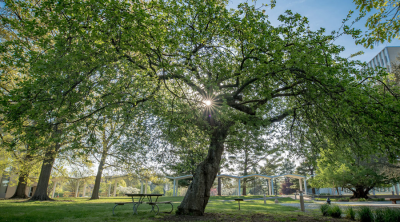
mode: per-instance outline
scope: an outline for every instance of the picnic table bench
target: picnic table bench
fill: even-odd
[[[130,202],[116,202],[114,207],[113,210],[113,215],[115,215],[114,211],[115,209],[118,205],[133,204],[133,214],[137,213],[137,210],[141,203],[142,204],[147,204],[151,206],[152,208],[150,212],[154,212],[153,211],[157,214],[156,215],[159,213],[159,209],[158,205],[161,204],[171,204],[171,211],[162,213],[171,213],[173,210],[173,204],[169,201],[157,202],[159,196],[162,196],[162,194],[125,194],[128,196],[132,197],[132,201]],[[139,200],[136,202],[134,201],[134,197],[139,197]],[[153,202],[152,197],[156,197],[156,200],[154,201]],[[147,198],[148,201],[144,202],[146,196]],[[157,208],[157,212],[156,210]]]
[[[393,198],[389,200],[392,201],[392,204],[398,204],[395,202],[400,200],[400,198]]]

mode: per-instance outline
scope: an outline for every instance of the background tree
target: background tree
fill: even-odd
[[[321,154],[321,157],[318,161],[318,167],[316,177],[310,181],[312,186],[320,188],[323,187],[339,187],[346,188],[352,191],[354,195],[350,198],[368,198],[368,192],[375,187],[383,186],[394,183],[399,180],[397,179],[387,177],[378,166],[375,161],[381,158],[375,157],[370,157],[368,158],[362,157],[356,154],[350,155],[346,155],[345,152],[325,153]],[[336,157],[332,159],[331,154]]]
[[[311,178],[314,178],[317,167],[317,159],[307,159],[300,163],[300,164],[296,169],[295,173],[300,175],[307,176],[311,176]],[[296,184],[296,188],[299,189],[300,187],[299,180],[297,180],[292,184]],[[314,194],[315,196],[316,192],[315,187],[312,187],[312,194]]]
[[[237,129],[236,133],[229,135],[226,141],[226,145],[227,153],[226,151],[227,161],[222,165],[231,172],[239,171],[239,175],[244,176],[252,174],[259,174],[261,165],[260,166],[260,162],[263,161],[273,154],[276,156],[279,155],[279,148],[272,146],[272,140],[264,135],[262,131],[258,133],[256,130],[252,130],[251,133],[244,129]],[[242,184],[242,195],[247,195],[247,183],[251,181],[254,182],[256,178],[253,177],[249,178],[245,178],[241,180]]]
[[[292,162],[289,158],[285,158],[278,168],[279,169],[277,169],[280,175],[289,174],[293,174],[295,170],[296,166],[294,162]],[[282,181],[280,184],[280,188],[281,186],[280,192],[284,194],[289,194],[294,192],[295,190],[294,191],[291,187],[293,184],[290,177],[284,177],[283,183]]]

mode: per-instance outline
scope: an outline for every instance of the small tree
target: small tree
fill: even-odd
[[[338,152],[334,155],[330,154],[325,154],[318,162],[317,176],[309,181],[313,184],[311,185],[319,188],[328,187],[339,187],[346,188],[352,191],[354,195],[350,198],[363,198],[367,199],[369,191],[375,187],[380,186],[384,186],[395,182],[393,178],[392,179],[388,178],[381,168],[378,167],[377,160],[380,158],[372,157],[363,159],[359,156],[351,155],[347,155]],[[333,156],[336,158],[328,158]]]

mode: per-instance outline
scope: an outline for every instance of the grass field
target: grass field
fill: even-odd
[[[150,213],[151,206],[143,204],[139,208],[138,215],[132,215],[132,204],[117,206],[115,210],[116,215],[112,216],[112,209],[114,206],[113,202],[126,202],[131,200],[127,197],[119,197],[115,198],[102,198],[98,200],[90,200],[87,198],[57,198],[57,201],[36,202],[32,202],[24,200],[0,200],[0,221],[94,221],[98,222],[103,221],[139,221],[144,222],[156,219],[163,220],[162,218],[170,215],[166,214],[160,214],[156,216],[154,213]],[[219,213],[223,212],[224,215],[232,215],[233,218],[260,213],[267,214],[281,221],[290,221],[291,215],[304,214],[296,208],[274,204],[272,200],[268,200],[265,206],[262,200],[258,200],[246,201],[241,203],[241,211],[238,211],[238,204],[234,201],[223,201],[226,200],[232,200],[238,196],[224,196],[222,197],[211,197],[206,209],[206,213]],[[174,213],[178,205],[182,201],[183,197],[160,197],[158,201],[172,201],[174,205]],[[298,203],[298,201],[288,198],[279,198],[280,203]],[[160,212],[171,210],[171,205],[160,205]],[[248,196],[243,199],[259,198],[262,196]],[[242,221],[246,221],[246,216]],[[288,220],[281,219],[288,218]]]

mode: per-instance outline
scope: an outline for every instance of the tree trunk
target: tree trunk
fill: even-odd
[[[26,194],[26,191],[28,172],[22,173],[22,171],[19,177],[18,183],[15,194],[9,199],[29,198],[28,197]]]
[[[371,188],[369,188],[361,186],[357,186],[354,188],[356,188],[355,190],[351,189],[353,193],[353,197],[352,195],[351,199],[357,198],[361,198],[368,199],[369,197],[368,198],[368,193]]]
[[[221,182],[222,178],[220,177],[218,177],[218,196],[222,196],[222,188],[221,185],[222,187]],[[220,175],[220,172],[219,173]]]
[[[47,191],[49,182],[51,174],[53,164],[54,164],[58,151],[60,148],[60,143],[56,142],[55,143],[54,148],[50,148],[45,154],[37,186],[35,191],[33,195],[30,199],[32,201],[36,201],[53,200],[48,196]],[[55,126],[54,132],[53,133],[53,137],[56,138],[61,132],[62,131],[58,130],[58,126]]]
[[[35,191],[31,199],[29,200],[35,201],[39,200],[40,201],[49,200],[53,200],[48,196],[47,192],[49,181],[51,175],[52,167],[54,163],[57,153],[60,147],[61,146],[57,143],[55,146],[55,148],[50,150],[45,153],[45,158],[44,158],[39,179],[36,190]]]
[[[91,199],[99,199],[99,192],[101,180],[102,174],[102,170],[103,172],[105,162],[107,155],[108,150],[107,148],[103,148],[103,150],[100,162],[99,164],[97,173],[94,186],[92,193]]]
[[[23,161],[23,165],[20,172],[19,176],[18,183],[15,194],[9,199],[25,198],[29,198],[28,197],[26,194],[27,181],[29,174],[29,169],[30,163],[32,160],[32,156],[28,153],[27,153]],[[30,152],[29,148],[28,147],[27,152]]]
[[[227,136],[228,131],[229,127],[225,126],[217,125],[213,130],[211,134],[210,143],[208,154],[204,161],[197,166],[193,179],[193,182],[190,184],[186,194],[183,200],[179,206],[176,214],[181,215],[204,215],[204,211],[209,199],[210,195],[210,190],[218,172],[220,169],[220,163],[222,154],[224,150],[224,142]]]
[[[248,152],[249,151],[245,150],[245,154],[244,167],[244,171],[243,175],[245,176],[249,174],[247,173],[248,163]],[[247,183],[247,179],[242,180],[243,182],[242,191],[242,195],[245,196],[247,195],[246,188]]]
[[[311,178],[313,179],[314,178],[313,174],[314,176],[314,171],[313,173],[314,169],[313,167],[311,170],[311,176],[312,174]],[[312,194],[315,195],[316,194],[316,190],[313,186],[312,190]]]

